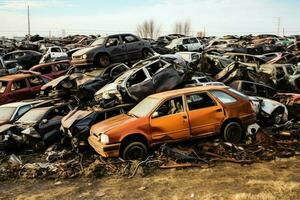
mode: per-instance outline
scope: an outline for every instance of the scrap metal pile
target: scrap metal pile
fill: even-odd
[[[289,157],[299,154],[300,124],[300,93],[300,40],[298,36],[281,37],[274,35],[225,36],[221,38],[200,38],[177,35],[164,36],[153,42],[148,39],[142,39],[131,34],[121,34],[101,37],[91,36],[71,36],[64,38],[44,38],[37,35],[18,41],[10,39],[3,39],[0,44],[2,58],[0,60],[0,126],[0,180],[16,177],[35,178],[33,177],[66,178],[81,176],[123,175],[132,177],[138,173],[146,174],[157,168],[212,167],[217,161],[225,161],[242,164],[249,164],[263,160],[270,160],[279,157]],[[242,142],[238,144],[223,141],[221,137],[171,144],[162,144],[143,161],[124,160],[120,158],[102,158],[94,154],[88,142],[91,127],[105,120],[127,112],[149,95],[182,88],[214,85],[226,85],[247,96],[257,117],[257,122],[248,128]],[[113,50],[120,45],[126,45],[126,53],[117,53]]]

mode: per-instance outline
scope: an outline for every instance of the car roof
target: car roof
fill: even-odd
[[[9,81],[22,79],[32,77],[35,75],[31,74],[19,73],[21,74],[16,74],[8,75],[0,77],[0,81]]]
[[[227,86],[219,86],[211,85],[209,86],[202,86],[192,87],[180,89],[173,90],[159,93],[154,94],[149,96],[151,98],[163,99],[168,98],[174,96],[182,95],[184,94],[196,92],[200,92],[217,89],[221,89],[230,88]]]
[[[46,63],[39,64],[34,66],[30,68],[30,70],[34,70],[41,67],[55,65],[55,64],[68,63],[70,64],[70,61],[68,60],[60,60],[62,61],[58,61]]]

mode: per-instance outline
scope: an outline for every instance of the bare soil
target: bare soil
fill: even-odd
[[[230,163],[218,163],[215,167],[206,169],[193,168],[183,169],[157,170],[145,177],[141,177],[137,176],[133,178],[121,177],[105,177],[98,179],[91,179],[83,178],[59,180],[45,180],[37,179],[33,180],[23,179],[19,179],[12,181],[0,182],[0,199],[16,199],[20,200],[25,199],[100,199],[192,199],[231,199],[235,200],[260,199],[266,199],[270,200],[277,199],[300,199],[300,157],[293,157],[288,159],[278,159],[268,162],[255,163],[251,165],[241,165]]]

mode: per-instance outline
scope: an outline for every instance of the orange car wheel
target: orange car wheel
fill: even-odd
[[[242,130],[241,126],[238,122],[234,122],[232,121],[225,124],[223,131],[223,136],[226,141],[233,143],[238,143],[242,138]]]
[[[148,151],[146,145],[141,142],[132,142],[128,144],[127,144],[124,149],[122,153],[122,155],[123,159],[128,160],[142,160],[146,159]]]

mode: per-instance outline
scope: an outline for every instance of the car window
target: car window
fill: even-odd
[[[115,46],[120,45],[120,40],[118,36],[114,36],[116,37],[110,37],[107,39],[106,46],[110,47],[111,46]]]
[[[29,82],[31,87],[43,85],[44,83],[44,82],[40,77],[36,76],[28,78]]]
[[[212,94],[221,101],[221,102],[225,104],[229,103],[233,103],[237,101],[235,98],[224,92],[220,91],[211,91],[211,95]]]
[[[189,44],[189,39],[183,39],[182,42],[182,44]]]
[[[67,106],[63,106],[52,109],[47,115],[46,117],[45,115],[46,120],[47,118],[48,120],[58,116],[63,116],[67,115],[70,111],[70,108],[66,105]]]
[[[61,52],[61,49],[56,47],[52,47],[54,48],[51,48],[51,52]]]
[[[293,75],[294,73],[294,71],[291,65],[287,65],[289,66],[286,66],[287,73],[290,75]]]
[[[241,88],[243,92],[248,93],[255,93],[256,92],[255,87],[255,85],[251,83],[242,82],[241,84]]]
[[[8,82],[4,81],[0,81],[0,93],[4,93],[6,89]]]
[[[26,79],[21,79],[23,80],[18,80],[13,82],[11,89],[11,91],[19,90],[20,89],[27,88],[28,87],[26,81]]]
[[[57,71],[63,71],[68,69],[70,65],[66,63],[61,63],[53,65],[54,69]]]
[[[52,69],[51,65],[47,65],[49,66],[44,66],[39,68],[38,71],[42,74],[48,74],[52,73]]]
[[[163,63],[159,60],[146,67],[147,70],[152,77],[158,70],[159,72],[159,68],[160,70],[164,64],[165,63]]]
[[[215,106],[216,104],[216,103],[213,99],[209,97],[207,93],[200,93],[196,94],[188,95],[186,97],[189,110],[191,111],[193,110],[200,109],[208,107]]]
[[[282,67],[277,67],[276,70],[276,79],[280,79],[284,77],[285,75],[285,73]]]
[[[195,38],[190,38],[190,43],[198,43],[198,40]]]
[[[168,115],[172,115],[177,113],[184,112],[184,109],[182,97],[177,97],[172,99],[171,99],[164,102],[156,111],[158,113],[158,117],[166,116]]]
[[[143,70],[144,69],[141,69],[139,70],[130,76],[130,77],[127,82],[128,87],[132,86],[133,85],[143,82],[146,78],[147,80],[147,77]]]
[[[228,89],[228,90],[238,96],[247,100],[249,99],[249,97],[242,93],[232,88]]]
[[[123,41],[126,43],[130,43],[138,41],[138,40],[135,36],[131,35],[124,35],[122,36],[121,36]]]
[[[19,117],[29,110],[31,107],[31,105],[27,105],[20,107],[17,113],[17,117]]]

